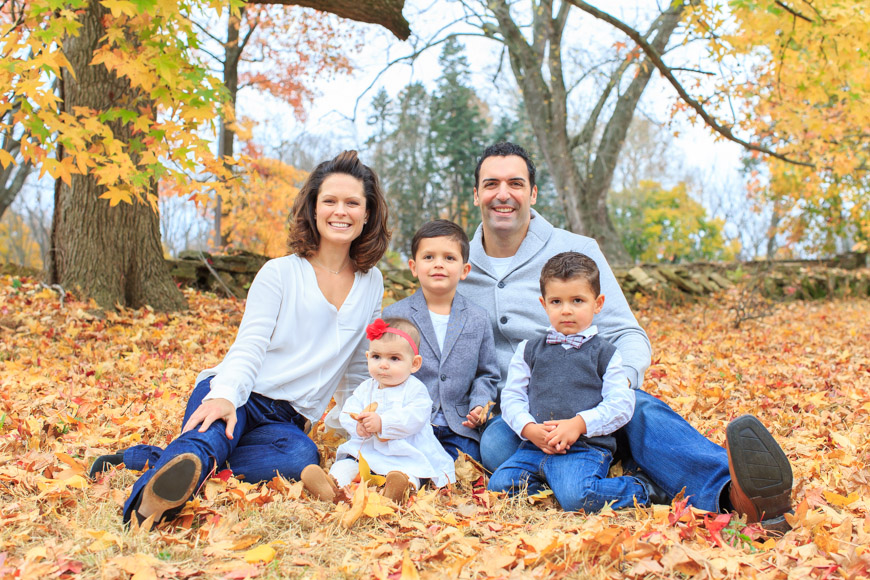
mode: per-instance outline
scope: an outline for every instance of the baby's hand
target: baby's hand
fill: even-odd
[[[544,425],[552,428],[545,438],[547,443],[558,451],[565,452],[587,431],[585,421],[579,414],[571,419],[561,420],[545,421]]]
[[[358,415],[358,424],[363,426],[369,435],[374,435],[381,432],[382,424],[380,416],[374,412],[364,411]]]
[[[364,426],[359,422],[357,422],[356,431],[358,436],[364,439],[370,438],[371,434],[367,432]]]
[[[465,421],[462,424],[462,425],[472,429],[477,427],[483,424],[487,420],[483,413],[483,407],[479,406],[475,406],[468,414]]]

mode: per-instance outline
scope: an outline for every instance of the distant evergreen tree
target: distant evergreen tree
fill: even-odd
[[[462,46],[457,39],[451,38],[445,44],[439,58],[442,74],[431,102],[430,115],[430,131],[434,161],[437,171],[433,180],[442,199],[441,204],[446,212],[443,216],[458,223],[471,235],[480,221],[480,212],[473,205],[473,192],[474,184],[473,171],[477,158],[489,140],[490,126],[485,114],[486,106],[469,85],[469,66]]]
[[[375,127],[375,133],[367,142],[373,158],[373,166],[381,178],[391,213],[393,228],[392,249],[407,255],[412,235],[422,223],[440,216],[440,200],[433,193],[432,176],[435,172],[433,165],[429,134],[429,117],[430,97],[422,83],[414,83],[405,87],[399,94],[396,102],[391,102],[383,88],[372,101],[373,114],[368,119],[368,124]]]

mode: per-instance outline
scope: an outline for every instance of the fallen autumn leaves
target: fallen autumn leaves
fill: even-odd
[[[654,345],[654,363],[647,375],[646,389],[666,400],[702,432],[722,444],[726,422],[745,411],[757,414],[783,445],[795,471],[795,529],[781,537],[765,538],[732,516],[700,513],[677,501],[674,505],[585,516],[560,512],[546,500],[532,507],[525,499],[501,499],[484,490],[479,470],[468,461],[458,464],[459,484],[450,490],[421,492],[398,513],[361,491],[372,502],[338,507],[309,499],[298,483],[277,479],[258,486],[234,479],[226,472],[208,481],[200,497],[188,504],[178,521],[151,533],[122,528],[118,509],[135,475],[115,469],[94,483],[83,475],[93,457],[141,442],[165,443],[179,430],[183,404],[198,371],[217,363],[233,339],[243,304],[189,292],[190,313],[169,316],[144,310],[101,314],[87,304],[68,299],[62,307],[55,292],[7,276],[0,279],[0,555],[1,578],[366,577],[376,578],[659,577],[849,578],[870,576],[870,452],[867,448],[870,402],[870,304],[867,300],[787,304],[769,317],[732,329],[727,314],[727,297],[683,308],[642,307],[638,314]],[[319,431],[314,434],[330,462],[335,442]],[[340,522],[356,517],[349,531]]]

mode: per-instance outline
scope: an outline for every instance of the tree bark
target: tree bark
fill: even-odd
[[[21,190],[28,176],[34,169],[33,165],[20,159],[18,155],[20,151],[20,141],[13,137],[11,133],[4,132],[0,147],[14,158],[18,158],[18,165],[10,163],[6,168],[0,167],[0,219],[2,217],[17,195]],[[18,99],[4,116],[4,122],[11,120],[20,109],[22,103]]]
[[[402,14],[404,0],[263,0],[249,0],[252,4],[263,4],[298,5],[336,14],[341,17],[357,21],[381,25],[401,40],[406,40],[410,34],[409,24]]]
[[[160,238],[158,215],[146,204],[137,202],[110,207],[108,202],[98,197],[106,191],[90,175],[72,175],[71,187],[58,180],[52,235],[51,264],[49,268],[51,282],[69,289],[76,289],[95,300],[103,308],[123,307],[138,308],[147,304],[158,310],[168,311],[186,308],[186,300],[169,275],[163,256]],[[63,110],[73,115],[75,106],[103,111],[119,105],[134,110],[147,102],[147,97],[131,87],[128,81],[118,78],[101,65],[88,64],[106,31],[101,21],[109,12],[97,0],[93,0],[80,16],[81,28],[78,36],[67,38],[64,43],[64,51],[75,72],[75,77],[65,70],[62,78]],[[131,135],[130,127],[117,120],[112,128],[116,138],[129,142]]]
[[[227,89],[231,106],[234,114],[237,100],[239,80],[239,64],[244,47],[240,42],[240,28],[246,8],[241,7],[239,15],[230,15],[227,28],[227,38],[224,48],[224,59],[223,63],[224,75],[224,84]],[[227,216],[222,198],[218,194],[216,201],[214,220],[214,241],[215,249],[223,248],[227,245],[229,236],[224,230],[223,218]],[[218,141],[219,154],[223,157],[231,157],[234,153],[234,145],[235,135],[233,131],[228,125],[226,118],[221,118]]]

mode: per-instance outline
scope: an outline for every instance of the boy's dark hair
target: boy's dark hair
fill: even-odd
[[[320,163],[309,175],[295,198],[289,221],[289,250],[304,259],[313,256],[320,248],[320,236],[316,224],[316,203],[323,182],[330,176],[336,174],[346,174],[362,182],[368,215],[367,221],[364,225],[361,234],[351,242],[349,256],[356,271],[366,272],[379,261],[387,249],[391,234],[387,226],[388,210],[377,175],[371,168],[363,164],[359,159],[356,150],[343,152],[334,158]]]
[[[528,152],[522,147],[516,144],[509,142],[500,142],[486,148],[480,158],[475,169],[474,178],[475,188],[479,186],[480,171],[483,161],[489,157],[497,156],[502,157],[513,156],[517,156],[523,159],[526,164],[529,176],[529,184],[531,189],[535,186],[536,168]]]
[[[541,295],[546,298],[546,285],[553,279],[564,281],[580,278],[586,280],[590,285],[597,299],[600,293],[600,280],[599,269],[594,260],[584,254],[576,252],[562,252],[549,259],[542,269],[540,277],[540,285]]]
[[[415,259],[421,240],[430,238],[441,237],[446,237],[459,243],[463,262],[467,264],[469,260],[470,248],[469,240],[464,230],[457,224],[451,221],[443,219],[437,219],[426,223],[421,226],[414,235],[411,242],[411,258]]]
[[[414,342],[419,353],[420,339],[420,334],[419,330],[415,324],[409,320],[402,318],[385,318],[384,321],[388,326],[404,332],[409,335]],[[406,340],[402,337],[392,333],[385,333],[381,336],[381,340],[391,341],[394,340]]]

